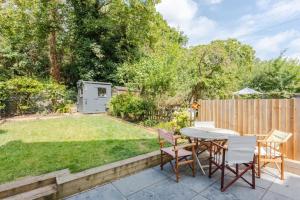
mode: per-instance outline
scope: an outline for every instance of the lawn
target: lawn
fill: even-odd
[[[41,174],[61,169],[69,168],[72,172],[76,172],[93,167],[102,165],[159,149],[158,148],[156,134],[145,129],[119,121],[104,115],[85,115],[43,120],[37,120],[13,122],[8,122],[0,125],[0,183],[13,180],[21,177]]]

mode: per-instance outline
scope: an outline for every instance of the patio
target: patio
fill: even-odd
[[[282,182],[271,168],[266,168],[260,179],[256,178],[256,190],[252,189],[240,179],[239,181],[222,193],[220,190],[220,174],[215,174],[210,180],[208,177],[201,174],[200,169],[197,168],[197,173],[195,178],[191,176],[191,170],[183,167],[181,169],[181,177],[179,183],[176,183],[176,177],[169,164],[165,165],[163,172],[160,170],[159,166],[142,171],[138,173],[83,192],[67,198],[65,200],[94,200],[98,199],[105,200],[138,200],[142,199],[145,200],[149,199],[154,200],[164,199],[181,200],[228,200],[254,200],[258,199],[269,200],[279,200],[283,199],[288,200],[299,199],[300,193],[300,176],[286,172],[286,178]],[[227,178],[233,175],[231,173],[227,173]],[[250,177],[250,173],[243,176],[246,177]]]

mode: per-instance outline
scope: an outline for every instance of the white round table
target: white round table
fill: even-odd
[[[187,128],[182,128],[180,131],[182,134],[190,138],[193,138],[197,140],[197,146],[201,146],[198,144],[202,141],[213,140],[227,140],[228,138],[228,136],[235,135],[239,135],[239,133],[235,131],[228,129],[217,128],[197,127],[185,127]],[[197,155],[196,158],[196,160],[203,174],[205,175],[205,173],[202,165],[201,164],[199,159]]]
[[[200,140],[224,140],[228,139],[228,136],[233,135],[239,135],[239,133],[235,131],[229,129],[215,128],[194,127],[185,127],[187,128],[183,128],[179,131],[183,134],[182,135],[188,136],[186,137],[196,138]]]

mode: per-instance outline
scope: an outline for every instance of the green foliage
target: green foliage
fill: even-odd
[[[233,39],[221,41],[221,40],[214,41],[207,45],[201,45],[192,49],[189,53],[190,67],[188,75],[190,76],[186,89],[191,88],[190,92],[190,96],[196,100],[202,98],[226,98],[239,88],[245,77],[251,70],[254,59],[254,51],[251,46],[243,44]]]
[[[253,88],[263,93],[267,96],[272,97],[283,97],[288,98],[293,95],[293,93],[300,93],[300,65],[299,61],[293,60],[289,60],[285,59],[280,56],[276,59],[268,61],[257,61],[254,68],[253,72],[249,79],[248,86]]]
[[[71,14],[72,31],[74,36],[73,41],[73,64],[65,67],[65,79],[72,77],[87,80],[95,80],[108,81],[114,83],[119,83],[116,74],[119,66],[125,63],[131,63],[138,60],[150,52],[156,51],[158,43],[163,40],[169,41],[173,43],[179,43],[184,40],[180,33],[170,28],[167,24],[156,11],[154,2],[150,0],[145,1],[133,0],[125,1],[121,0],[109,1],[100,1],[92,0],[88,2],[84,2],[77,0],[70,0],[70,7],[74,8]]]
[[[11,109],[16,109],[15,112],[17,114],[22,114],[32,112],[34,112],[38,110],[38,106],[37,101],[41,98],[41,94],[43,87],[42,83],[38,81],[31,78],[23,77],[16,77],[18,78],[11,79],[5,82],[6,87],[6,91],[9,98],[8,99],[10,105],[14,105],[16,107],[11,107]]]
[[[159,123],[157,120],[149,119],[147,119],[143,121],[142,122],[141,124],[147,127],[153,127]]]
[[[159,123],[154,127],[159,128],[174,132],[176,134],[180,134],[180,129],[190,126],[189,116],[189,112],[185,111],[176,111],[173,113],[172,120],[168,122],[161,122]]]
[[[180,129],[184,128],[185,127],[189,126],[189,113],[186,111],[177,111],[173,113],[173,118],[171,122],[170,123],[171,126],[174,132],[179,134],[180,133]]]
[[[64,5],[56,1],[43,1],[11,0],[0,2],[0,5],[0,66],[0,71],[1,73],[0,80],[6,80],[16,76],[34,76],[42,78],[47,78],[49,74],[49,59],[48,36],[51,31],[60,24],[60,25],[64,24],[65,28],[69,27],[64,23],[65,16],[61,16],[65,13],[62,7]],[[62,48],[65,38],[65,33],[57,30],[56,34],[58,43],[57,51],[63,53]],[[60,8],[60,13],[61,13],[55,21],[49,19],[49,12],[54,8]],[[60,60],[63,60],[62,54]]]
[[[70,102],[68,102],[68,100],[66,96],[66,89],[64,85],[61,85],[54,82],[49,82],[44,84],[43,98],[47,101],[49,101],[47,108],[49,112],[56,112],[65,113],[70,112],[71,108],[70,107]]]
[[[5,104],[5,100],[6,102],[8,98],[8,95],[6,91],[6,87],[5,83],[1,82],[0,83],[0,111],[4,110],[6,106]]]
[[[144,99],[136,95],[135,95],[124,93],[125,94],[120,94],[113,97],[112,98],[110,102],[110,111],[114,116],[118,116],[129,120],[136,121],[140,121],[148,118],[153,111],[155,110],[155,106],[153,102],[149,100]]]
[[[170,27],[156,10],[155,5],[160,1],[147,0],[143,1],[137,0],[87,0],[49,1],[8,0],[0,2],[0,82],[0,109],[3,113],[15,106],[17,114],[40,111],[40,107],[44,107],[47,112],[66,111],[69,107],[66,99],[75,99],[73,94],[66,93],[66,88],[74,88],[79,79],[111,82],[115,85],[124,85],[141,92],[141,97],[132,97],[131,101],[138,103],[138,105],[128,104],[125,111],[120,108],[115,114],[125,113],[133,120],[146,117],[144,103],[151,99],[157,107],[170,107],[174,105],[183,105],[199,99],[217,98],[226,98],[231,97],[232,93],[246,86],[255,88],[263,92],[268,92],[269,96],[288,97],[295,92],[299,92],[299,61],[292,61],[281,58],[270,61],[255,61],[255,53],[252,47],[234,39],[222,40],[215,40],[208,44],[187,48],[185,46],[187,39],[182,33],[175,29]],[[41,81],[43,91],[27,91],[31,94],[16,93],[13,89],[6,90],[5,86],[6,81],[13,80],[19,76],[32,77]],[[66,86],[44,83],[52,77],[56,81]],[[24,88],[40,90],[34,81],[32,87],[28,85]],[[54,65],[58,71],[60,78],[54,77],[53,69]],[[9,101],[15,101],[14,105],[7,106]],[[46,106],[41,105],[43,99]]]
[[[70,113],[72,109],[73,104],[69,101],[65,102],[59,104],[55,106],[55,111],[59,113]]]
[[[15,76],[33,76],[45,79],[49,78],[53,63],[50,59],[52,56],[56,56],[57,66],[59,66],[62,77],[62,81],[69,86],[75,86],[78,79],[108,81],[113,83],[117,83],[116,74],[117,68],[125,62],[131,62],[136,61],[151,52],[155,52],[163,42],[178,44],[184,43],[185,39],[179,32],[169,27],[155,9],[155,1],[149,0],[145,1],[135,0],[124,1],[120,0],[111,1],[107,0],[100,1],[96,0],[83,1],[79,0],[59,1],[61,0],[47,1],[8,0],[0,3],[0,71],[1,73],[0,80],[4,81]],[[53,42],[49,39],[54,37]]]
[[[134,64],[126,64],[122,66],[119,70],[119,75],[124,83],[130,88],[134,88],[139,90],[143,96],[154,98],[163,94],[172,92],[175,89],[173,84],[175,81],[175,68],[171,69],[167,62],[159,58],[145,57],[138,62]]]
[[[32,78],[24,77],[17,77],[0,83],[0,104],[3,111],[4,109],[4,115],[9,115],[14,114],[18,115],[21,114],[41,112],[70,112],[70,103],[66,97],[66,90],[65,86],[58,84],[54,82],[48,82],[44,83]]]
[[[159,123],[154,127],[164,129],[172,132],[173,131],[174,131],[173,123],[171,122],[161,122]]]

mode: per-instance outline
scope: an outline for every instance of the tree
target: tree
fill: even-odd
[[[35,76],[46,78],[50,74],[55,81],[60,81],[60,68],[63,58],[62,59],[63,53],[62,48],[66,49],[68,46],[63,45],[65,39],[67,34],[68,25],[66,19],[66,4],[57,0],[52,1],[46,0],[36,0],[32,1],[20,0],[9,0],[1,3],[2,8],[0,12],[0,33],[1,37],[0,52],[0,65],[8,78],[20,75]]]
[[[186,84],[185,90],[189,91],[190,100],[195,100],[209,98],[224,98],[230,95],[238,88],[239,88],[243,81],[246,73],[251,71],[254,58],[254,51],[251,46],[243,44],[234,39],[221,41],[221,40],[214,41],[207,45],[200,45],[189,50],[188,55],[188,67],[189,65],[188,73],[190,76],[189,80]]]
[[[259,61],[259,60],[255,63],[253,72],[246,83],[248,86],[253,88],[272,97],[289,97],[296,93],[300,92],[300,65],[299,61],[283,58],[281,55],[277,58],[272,60],[266,61]]]

